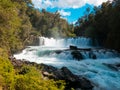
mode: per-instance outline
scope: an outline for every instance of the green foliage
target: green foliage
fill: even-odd
[[[18,90],[64,90],[64,85],[65,85],[63,81],[58,81],[56,82],[52,80],[44,80],[42,77],[41,73],[37,70],[36,69],[35,67],[27,66],[23,66],[19,73],[20,74],[15,77],[16,78],[15,89]],[[57,86],[58,82],[60,84],[59,87]]]
[[[63,81],[57,81],[46,79],[43,78],[41,73],[40,70],[37,70],[36,67],[27,65],[25,65],[19,69],[17,70],[13,69],[13,67],[8,59],[0,56],[0,88],[1,86],[6,90],[64,90],[65,86],[65,82]]]
[[[64,90],[65,86],[65,82],[61,80],[57,81],[46,79],[44,79],[41,73],[41,72],[40,68],[39,70],[35,68],[37,67],[34,66],[24,65],[20,68],[14,69],[11,63],[8,58],[7,52],[3,49],[0,48],[0,88],[3,88],[5,90]]]
[[[96,38],[97,36],[96,37],[97,33],[93,27],[87,27],[85,30],[85,34],[84,32],[85,36],[87,36],[92,38]]]
[[[0,0],[0,42],[0,47],[10,51],[13,53],[14,53],[18,50],[20,50],[25,47],[23,46],[29,45],[33,42],[34,44],[34,39],[39,36],[52,37],[56,38],[61,37],[74,36],[71,31],[71,29],[66,20],[60,18],[60,14],[58,12],[54,13],[50,13],[45,10],[45,9],[41,12],[38,10],[34,9],[32,4],[31,1],[32,0]]]
[[[20,68],[16,69],[14,69],[8,58],[8,56],[4,50],[0,48],[0,89],[1,87],[5,89],[3,90],[64,90],[65,86],[65,82],[61,80],[60,81],[56,81],[47,79],[44,79],[41,73],[41,70],[36,69],[36,67],[34,66],[24,65]]]
[[[99,41],[100,44],[109,48],[112,48],[118,50],[120,49],[120,22],[119,24],[120,18],[120,1],[118,0],[113,0],[113,1],[111,4],[109,1],[102,4],[101,7],[95,7],[94,9],[94,13],[87,14],[87,18],[86,16],[84,16],[78,20],[76,25],[75,29],[74,33],[75,32],[77,36],[82,36],[80,35],[88,37],[95,38]]]
[[[32,66],[28,66],[26,65],[20,68],[16,69],[14,69],[8,58],[8,57],[11,53],[15,53],[15,52],[24,48],[26,44],[27,45],[28,45],[33,42],[36,37],[41,36],[52,37],[56,38],[61,37],[74,36],[74,34],[72,34],[73,28],[73,27],[69,26],[66,20],[60,18],[60,14],[57,12],[53,14],[54,13],[50,13],[45,10],[42,10],[42,12],[33,8],[33,6],[31,2],[31,0],[0,0],[0,89],[2,88],[5,90],[64,90],[65,86],[65,82],[63,81],[57,81],[45,79],[44,80],[41,74],[41,71],[36,69],[36,67]]]
[[[18,16],[17,10],[15,4],[13,3],[9,0],[1,0],[0,5],[0,42],[1,40],[0,45],[0,47],[5,48],[8,50],[18,49],[19,47],[17,46],[21,46],[21,44],[18,34],[20,30],[19,31],[19,27],[21,24],[20,18]]]
[[[54,13],[51,13],[47,12],[44,8],[41,13],[40,11],[29,8],[28,12],[29,10],[33,10],[32,11],[30,14],[29,12],[30,20],[32,24],[35,29],[36,30],[41,33],[42,36],[49,37],[56,37],[54,38],[62,37],[66,37],[68,36],[67,32],[70,32],[69,27],[70,27],[67,22],[67,21],[61,18],[60,19],[60,14],[58,12]]]
[[[5,88],[8,90],[14,90],[14,71],[13,67],[7,58],[1,57],[0,55],[0,85],[2,85],[4,89]]]

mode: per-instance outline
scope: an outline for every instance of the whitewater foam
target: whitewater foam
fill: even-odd
[[[67,48],[71,45],[73,45],[74,47],[74,45],[81,48],[84,47],[82,48],[88,47],[92,47],[92,39],[83,37],[72,38],[58,39],[51,38],[39,37],[39,43],[40,47],[41,45],[45,46],[54,47],[66,47]],[[97,42],[94,44],[98,45]]]
[[[49,65],[56,66],[54,67],[60,68],[64,66],[71,70],[74,74],[82,76],[90,80],[94,86],[94,90],[120,90],[120,72],[119,68],[115,69],[111,68],[107,66],[108,64],[113,65],[120,64],[120,59],[119,55],[116,51],[112,50],[103,49],[99,50],[94,49],[93,48],[92,53],[96,55],[97,59],[96,60],[89,58],[89,55],[90,51],[80,51],[80,52],[84,57],[84,59],[80,61],[75,60],[72,56],[70,50],[63,50],[67,48],[66,45],[64,48],[65,42],[65,40],[60,40],[62,41],[58,42],[57,43],[63,43],[58,45],[60,45],[59,47],[55,47],[53,46],[57,44],[55,43],[57,42],[53,40],[55,39],[51,39],[51,41],[49,42],[50,39],[47,39],[48,41],[44,41],[45,45],[41,45],[42,43],[39,45],[41,46],[31,46],[23,50],[23,52],[19,54],[15,54],[14,56],[18,59],[23,59],[31,61],[29,62],[43,63]],[[76,41],[73,38],[70,40],[67,41],[71,41],[66,43],[72,44],[69,42],[72,42],[76,45],[76,44],[79,45],[78,43],[78,42],[80,42],[84,43],[83,42],[87,41],[84,38],[80,41],[79,40],[80,38],[77,40]],[[62,50],[62,52],[58,53],[54,52],[57,50]],[[90,46],[90,42],[88,45],[89,39],[87,42],[87,45],[85,43],[83,44]],[[74,41],[75,41],[77,43],[74,43]],[[55,42],[53,43],[52,43],[53,41]],[[82,46],[82,44],[80,45],[81,46]]]

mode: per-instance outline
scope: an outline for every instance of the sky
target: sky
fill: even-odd
[[[108,1],[106,0],[32,0],[33,3],[35,8],[40,9],[44,8],[45,9],[48,11],[53,13],[57,11],[60,13],[61,17],[62,18],[66,19],[69,23],[73,23],[74,24],[78,19],[79,18],[83,16],[85,13],[87,7],[88,9],[88,7],[92,10],[94,6],[98,6],[102,4],[102,3]]]

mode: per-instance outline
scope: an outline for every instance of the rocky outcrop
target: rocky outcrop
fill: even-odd
[[[63,52],[62,50],[55,50],[54,52],[57,54],[59,54]]]
[[[97,59],[96,55],[91,51],[89,53],[89,58],[93,59]]]
[[[77,46],[74,46],[70,45],[69,48],[71,50],[78,50]]]
[[[70,45],[69,49],[71,50],[71,54],[73,58],[74,59],[79,61],[79,60],[83,59],[83,58],[82,54],[77,50],[80,50],[76,47],[78,46],[74,46]]]
[[[71,88],[74,88],[74,90],[92,90],[93,87],[90,81],[85,78],[75,75],[66,67],[62,67],[61,69],[55,68],[55,67],[43,64],[36,64],[36,63],[23,60],[24,61],[20,60],[16,60],[15,58],[11,58],[10,56],[11,63],[13,64],[14,68],[20,68],[24,65],[27,64],[25,65],[30,65],[34,66],[39,69],[40,69],[40,71],[45,79],[45,77],[46,77],[50,79],[59,80],[63,80],[67,83],[66,84],[65,90],[71,90]]]
[[[75,51],[71,51],[71,55],[72,55],[74,59],[78,60],[78,61],[83,59],[83,57],[81,53],[79,52],[81,51],[73,50]]]
[[[92,90],[93,87],[89,80],[87,80],[87,79],[73,74],[67,67],[63,67],[60,69],[58,69],[52,66],[44,65],[46,64],[41,64],[42,68],[42,72],[43,76],[48,77],[51,79],[60,80],[65,80],[67,84],[66,87],[66,89],[64,90],[71,90],[71,88],[74,88],[76,90]]]

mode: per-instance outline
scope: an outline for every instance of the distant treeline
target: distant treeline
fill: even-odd
[[[113,2],[108,1],[108,2],[103,3],[102,5],[98,7],[94,7],[94,9],[92,13],[90,13],[90,9],[88,8],[87,7],[86,14],[86,15],[81,18],[80,17],[75,26],[75,28],[74,33],[78,36],[83,36],[90,37],[94,39],[97,39],[102,46],[109,48],[115,49],[119,51],[120,51],[120,0],[113,0]]]

